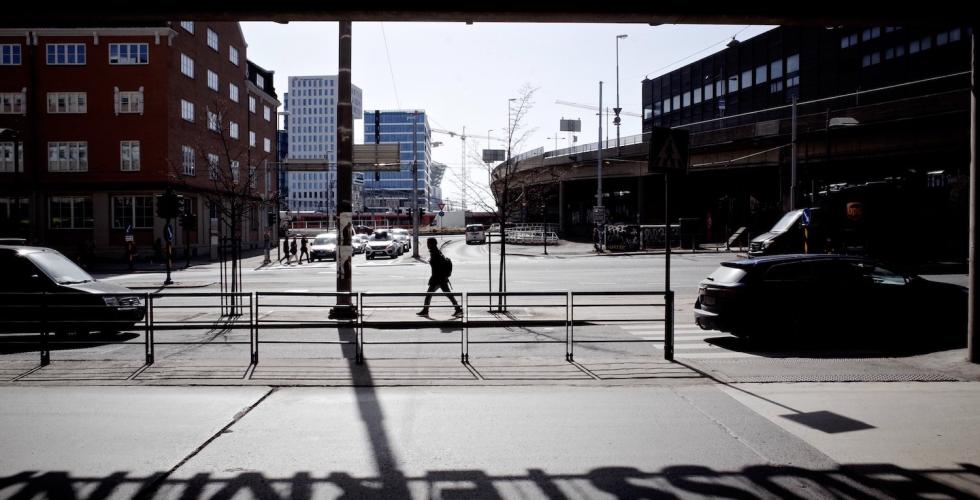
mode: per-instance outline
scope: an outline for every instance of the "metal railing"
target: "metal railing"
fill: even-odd
[[[353,346],[353,358],[359,363],[364,362],[365,345],[398,345],[459,344],[461,362],[469,363],[469,344],[565,344],[565,360],[574,361],[575,343],[664,343],[664,359],[673,360],[674,295],[672,291],[568,292],[435,292],[431,293],[305,292],[87,294],[45,293],[23,294],[0,293],[0,345],[36,345],[43,366],[51,362],[51,333],[70,331],[108,330],[142,332],[146,365],[155,363],[157,345],[249,345],[250,364],[258,364],[261,345],[281,344]],[[638,338],[576,338],[576,327],[612,326],[624,323],[664,323],[663,341]],[[434,299],[452,297],[463,311],[462,317],[447,320],[407,320],[396,312],[419,307],[419,300],[428,296]],[[559,327],[565,330],[565,339],[470,340],[470,334],[473,329],[520,328],[532,333],[534,327]],[[365,330],[382,331],[432,329],[459,329],[459,340],[409,340],[397,341],[366,339]],[[272,330],[338,330],[336,339],[269,339]],[[202,340],[157,339],[156,333],[204,329],[215,336]],[[58,345],[113,344],[135,344],[128,339],[59,339]],[[330,312],[339,300],[346,302],[358,312],[354,319],[333,319]],[[119,310],[132,311],[134,306],[111,305],[110,298],[117,300],[138,298],[142,314],[119,317]],[[244,330],[248,332],[248,339],[215,341],[216,336]],[[39,335],[35,340],[11,336],[9,332]],[[429,308],[436,309],[455,307],[441,300]],[[631,300],[644,297],[663,297],[661,302]],[[652,316],[646,313],[656,310],[663,313]],[[339,334],[349,330],[349,339]]]

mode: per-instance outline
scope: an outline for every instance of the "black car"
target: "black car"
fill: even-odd
[[[33,333],[43,330],[56,333],[101,331],[107,333],[130,329],[145,317],[146,307],[139,295],[127,288],[109,283],[97,281],[58,251],[43,247],[19,246],[0,246],[0,269],[4,277],[0,281],[0,332]]]
[[[723,263],[701,283],[694,310],[696,323],[702,328],[725,331],[741,337],[790,335],[799,332],[819,333],[825,335],[860,333],[871,335],[919,337],[942,333],[954,336],[959,332],[964,334],[967,316],[967,289],[961,286],[929,281],[917,276],[897,273],[870,259],[837,255],[809,254],[769,256]]]

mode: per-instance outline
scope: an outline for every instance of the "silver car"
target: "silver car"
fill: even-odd
[[[390,232],[385,230],[376,230],[367,243],[366,253],[366,259],[371,260],[379,256],[385,256],[393,258],[399,257],[403,252],[403,247],[400,242],[396,240]]]
[[[405,251],[411,250],[411,235],[407,229],[394,228],[390,230],[396,240],[398,240],[402,245]]]

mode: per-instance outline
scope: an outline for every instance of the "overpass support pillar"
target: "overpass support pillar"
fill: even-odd
[[[646,220],[647,216],[645,208],[645,177],[639,175],[636,179],[636,206],[635,210],[636,214],[636,224],[643,224]]]
[[[559,229],[559,233],[564,238],[566,231],[566,216],[565,209],[566,205],[565,198],[566,181],[559,181],[558,186],[558,207]]]

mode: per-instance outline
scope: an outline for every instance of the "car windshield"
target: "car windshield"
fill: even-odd
[[[90,282],[95,281],[91,276],[63,255],[59,253],[51,252],[34,252],[26,255],[31,261],[54,281],[59,284],[73,284]]]
[[[776,232],[784,232],[792,227],[793,223],[800,217],[801,213],[800,211],[792,211],[785,214],[771,229],[771,231]]]
[[[319,245],[336,244],[337,240],[337,236],[332,234],[324,237],[318,237],[314,240],[313,245]]]
[[[390,241],[392,238],[390,234],[386,232],[382,232],[380,233],[376,233],[370,238],[374,241]]]
[[[484,230],[483,226],[468,226],[466,229],[467,232],[481,232]]]

